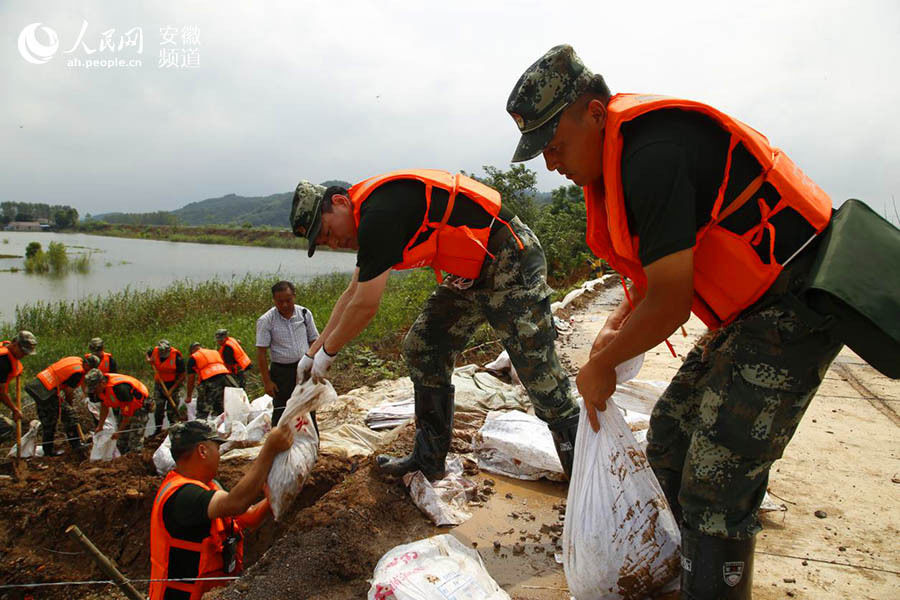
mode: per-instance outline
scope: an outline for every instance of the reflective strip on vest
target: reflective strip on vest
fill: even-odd
[[[694,249],[694,299],[692,310],[707,326],[714,329],[730,322],[762,296],[784,269],[774,258],[775,227],[767,220],[787,207],[796,211],[817,234],[822,232],[830,221],[832,206],[830,198],[778,149],[771,146],[763,135],[746,125],[706,105],[696,102],[658,96],[618,94],[608,104],[604,137],[602,182],[584,187],[587,216],[587,243],[594,253],[608,262],[612,268],[631,279],[639,291],[646,291],[646,276],[639,258],[639,240],[629,232],[622,184],[621,161],[623,146],[621,125],[652,110],[675,109],[698,112],[711,118],[731,136],[725,174],[712,210],[710,221],[698,231]],[[762,166],[762,173],[723,210],[723,201],[730,171],[732,152],[740,142]],[[719,223],[747,202],[759,203],[762,220],[743,236],[725,229]],[[764,183],[772,185],[781,198],[771,210],[763,200],[755,195]],[[768,262],[762,261],[755,248],[761,241],[763,229],[769,234]]]
[[[37,377],[47,390],[52,390],[57,389],[63,385],[65,381],[75,374],[84,374],[83,358],[75,356],[71,356],[60,359],[37,374]]]
[[[202,348],[191,355],[195,362],[195,368],[201,382],[217,375],[230,373],[218,351]]]
[[[500,195],[497,191],[467,176],[438,170],[419,169],[398,171],[372,177],[352,186],[349,191],[355,223],[358,230],[362,205],[375,189],[388,182],[401,179],[421,181],[425,186],[425,218],[404,249],[401,262],[393,266],[393,270],[432,267],[439,282],[443,271],[468,279],[474,279],[478,277],[488,252],[487,247],[492,227],[473,229],[467,226],[452,226],[447,224],[458,194],[462,193],[478,205],[494,218],[509,227],[508,223],[499,218],[502,202]],[[440,221],[431,221],[429,217],[433,188],[439,188],[448,192],[449,196],[446,209]],[[431,229],[431,233],[424,242],[416,243],[420,236]],[[512,232],[521,249],[523,243]]]
[[[219,353],[222,357],[224,362],[224,356],[223,351],[225,346],[232,348],[236,362],[231,368],[230,372],[236,374],[245,369],[251,365],[251,360],[235,338],[229,336],[220,347],[219,345]]]
[[[205,592],[216,587],[227,585],[230,580],[208,581],[210,577],[224,576],[222,550],[227,531],[232,530],[241,538],[241,528],[230,518],[219,518],[212,521],[209,535],[201,542],[190,542],[172,537],[166,529],[163,517],[163,509],[166,502],[178,489],[187,484],[194,484],[206,490],[218,490],[222,488],[213,480],[210,485],[185,477],[172,470],[163,481],[156,495],[151,513],[150,535],[151,553],[151,579],[167,579],[169,574],[168,565],[171,547],[200,553],[197,577],[207,579],[206,581],[186,582],[173,582],[155,581],[150,583],[150,600],[162,600],[167,588],[188,592],[192,600],[199,600]],[[242,568],[243,540],[236,547],[236,558],[237,568],[234,574],[239,574]]]

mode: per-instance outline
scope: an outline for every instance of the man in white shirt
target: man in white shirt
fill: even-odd
[[[299,362],[319,335],[311,311],[295,303],[296,297],[294,285],[287,281],[280,281],[272,287],[273,307],[257,319],[256,330],[257,361],[265,390],[273,399],[274,408],[273,417],[273,426],[277,425],[286,404],[297,382],[297,367]]]

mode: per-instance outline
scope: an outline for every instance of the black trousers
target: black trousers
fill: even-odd
[[[287,401],[290,397],[297,383],[297,372],[298,362],[285,364],[272,362],[269,367],[270,377],[273,382],[279,388],[273,400],[273,404],[274,408],[272,418],[272,423],[273,427],[277,425],[283,413]],[[317,433],[318,430],[315,410],[310,415]]]

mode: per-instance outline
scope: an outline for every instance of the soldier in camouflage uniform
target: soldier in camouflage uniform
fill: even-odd
[[[358,249],[357,268],[348,287],[333,310],[328,324],[299,365],[301,376],[323,377],[337,351],[359,333],[375,314],[390,270],[439,265],[449,274],[435,290],[404,340],[402,352],[415,388],[416,438],[413,453],[401,459],[379,455],[377,462],[384,472],[395,475],[421,469],[429,478],[442,475],[452,435],[453,395],[451,376],[456,359],[478,327],[487,321],[497,332],[533,402],[536,414],[550,425],[565,472],[570,473],[579,411],[571,396],[569,383],[554,348],[555,331],[548,299],[553,290],[546,283],[546,261],[538,239],[522,221],[495,204],[494,214],[471,198],[475,193],[462,178],[445,189],[424,175],[424,179],[409,171],[375,178],[364,196],[357,186],[349,190],[340,187],[324,188],[301,181],[294,196],[292,223],[295,234],[309,239],[311,257],[317,244]],[[440,230],[449,239],[449,230],[463,226],[484,233],[485,243],[466,240],[461,247],[442,250],[453,243],[446,242],[427,257],[410,260],[408,251]],[[440,252],[459,257],[467,243],[478,257],[474,269],[466,270]],[[452,189],[457,191],[449,216],[445,214]],[[431,172],[440,181],[453,180],[444,172]],[[430,201],[426,203],[426,180],[432,184]],[[483,185],[483,193],[499,195]]]
[[[154,404],[145,385],[134,377],[116,373],[103,374],[98,368],[90,370],[85,376],[85,386],[88,392],[95,395],[102,403],[96,432],[101,432],[111,409],[118,409],[120,419],[117,430],[113,436],[117,441],[117,447],[122,455],[143,449],[144,435],[149,417],[154,409]]]
[[[604,80],[587,69],[570,46],[554,46],[519,78],[506,106],[522,134],[513,161],[524,161],[543,153],[548,170],[556,170],[588,191],[588,241],[603,251],[599,255],[646,279],[608,318],[576,380],[595,430],[597,426],[595,409],[603,410],[616,385],[614,366],[659,344],[687,319],[694,301],[705,307],[696,282],[706,283],[710,274],[694,270],[695,258],[707,250],[694,248],[701,227],[738,196],[761,171],[759,162],[749,152],[728,152],[730,136],[718,122],[701,114],[674,108],[645,112],[623,123],[615,136],[606,131],[612,98]],[[749,243],[764,249],[781,245],[787,266],[760,299],[737,306],[735,319],[705,336],[690,352],[652,412],[647,457],[682,527],[682,599],[743,599],[751,597],[754,536],[760,529],[758,509],[766,490],[769,468],[782,454],[840,346],[829,323],[813,316],[797,295],[815,255],[815,242],[806,247],[810,234],[801,219],[767,221],[762,208],[770,198],[735,206],[744,223],[721,221],[739,239],[757,223],[760,232]],[[632,256],[610,242],[614,234],[633,242]],[[621,204],[627,212],[627,230],[610,216]],[[728,288],[733,273],[720,274],[716,284]],[[611,184],[606,173],[619,170],[619,181]],[[606,165],[603,160],[622,155],[618,165]],[[630,98],[622,98],[614,110],[623,111]],[[772,238],[760,245],[764,231]],[[591,211],[601,216],[592,225]],[[771,193],[760,187],[759,197]]]
[[[205,419],[210,415],[214,417],[224,412],[224,398],[225,386],[238,387],[231,376],[220,354],[216,351],[203,348],[199,342],[193,342],[189,350],[190,357],[187,362],[188,381],[185,402],[190,403],[195,384],[199,378],[197,386],[197,419]]]

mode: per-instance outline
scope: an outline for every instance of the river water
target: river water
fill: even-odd
[[[162,288],[178,280],[204,281],[215,278],[225,281],[247,275],[272,275],[274,283],[278,278],[299,281],[323,274],[353,271],[356,257],[353,253],[333,252],[320,248],[313,259],[307,258],[305,250],[175,242],[110,237],[81,234],[0,231],[0,255],[9,254],[23,256],[28,242],[37,241],[46,250],[51,241],[64,242],[70,255],[89,251],[92,255],[90,272],[84,274],[73,272],[63,276],[28,274],[24,272],[24,258],[0,259],[0,323],[14,320],[16,306],[38,301],[76,300],[92,295],[102,295],[110,291],[121,291],[128,285],[133,289]],[[14,273],[5,271],[13,267],[21,269]]]

